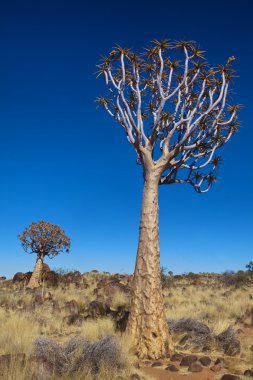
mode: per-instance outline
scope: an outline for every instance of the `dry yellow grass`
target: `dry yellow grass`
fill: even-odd
[[[39,333],[39,324],[35,320],[32,315],[28,314],[22,314],[15,312],[7,312],[1,309],[0,310],[0,324],[1,328],[0,337],[0,354],[6,354],[29,353],[32,351],[34,340],[38,337]]]
[[[111,304],[111,307],[117,309],[119,307],[127,305],[129,301],[126,295],[126,294],[121,291],[117,291],[113,297]]]
[[[98,372],[99,373],[93,374],[89,367],[81,369],[83,371],[79,371],[74,374],[71,374],[71,380],[78,380],[82,379],[89,380],[118,380],[119,378],[122,380],[128,380],[133,372],[133,368],[127,364],[126,364],[125,368],[121,370],[112,367],[103,365]],[[11,365],[0,373],[1,378],[5,380],[34,380],[35,367],[29,364],[29,362],[24,363],[21,367],[17,362],[13,361]],[[50,380],[70,380],[69,374],[59,376],[55,372],[50,375]],[[149,377],[145,376],[145,380],[151,380]],[[48,377],[39,377],[43,379],[48,379]],[[138,371],[134,370],[134,374]],[[142,373],[143,380],[144,378]]]
[[[253,294],[253,285],[246,288],[228,290],[228,289],[222,287],[218,289],[214,287],[202,286],[196,286],[192,285],[187,287],[178,287],[164,291],[167,317],[172,319],[189,318],[189,317],[198,319],[207,324],[215,335],[216,335],[225,330],[227,327],[235,324],[238,318],[242,318],[246,324],[248,319],[245,316],[247,310],[253,308],[253,300],[251,297]]]
[[[133,368],[133,363],[136,359],[130,354],[131,340],[125,335],[121,335],[115,332],[114,324],[110,318],[101,318],[103,319],[85,321],[75,333],[78,335],[84,336],[91,341],[95,341],[106,336],[114,336],[119,345],[124,366],[121,370],[108,366],[102,366],[96,375],[92,374],[89,367],[82,369],[82,372],[71,375],[71,379],[76,380],[82,378],[89,380],[101,379],[106,380],[117,380],[120,375],[122,379],[129,379],[131,373],[136,372]],[[0,323],[1,327],[0,340],[0,355],[5,354],[10,354],[14,355],[20,353],[24,353],[28,355],[32,352],[35,339],[43,332],[43,328],[37,318],[30,315],[16,313],[14,312],[8,313],[0,309]],[[32,372],[33,366],[27,362],[22,367],[18,361],[13,360],[10,366],[0,373],[0,378],[7,380],[29,380],[33,378]],[[58,339],[59,342],[64,342],[71,333],[66,329],[62,330],[64,339]],[[69,379],[69,375],[59,377],[55,373],[50,379],[58,380],[59,378],[65,380]],[[53,319],[45,331],[49,332],[52,327]]]
[[[57,309],[53,310],[51,301],[46,301],[41,304],[37,303],[34,308],[30,307],[34,301],[34,295],[22,290],[17,291],[18,286],[0,284],[0,354],[30,353],[33,348],[33,342],[40,335],[51,337],[61,343],[76,335],[81,335],[92,341],[111,335],[118,341],[125,359],[126,366],[121,375],[126,380],[133,369],[134,358],[129,354],[131,342],[127,336],[115,332],[114,323],[110,318],[103,318],[91,320],[82,320],[78,323],[68,324],[65,319],[67,312],[64,305],[66,301],[76,301],[78,308],[78,312],[82,312],[91,301],[97,299],[94,290],[99,279],[99,274],[95,273],[86,274],[85,282],[89,284],[88,288],[82,287],[78,288],[72,284],[49,289],[46,285],[46,291],[50,291],[53,299],[58,305]],[[169,289],[164,290],[167,317],[171,319],[190,318],[199,319],[210,327],[213,334],[217,335],[232,325],[240,327],[239,320],[250,325],[251,321],[246,315],[246,311],[253,309],[253,285],[242,287],[238,289],[225,287],[209,278],[206,284],[190,285],[185,281]],[[240,368],[253,361],[253,353],[250,349],[250,338],[247,344],[243,344],[240,357],[231,361],[231,368]],[[18,370],[15,362],[3,379],[10,380],[29,380],[30,372],[29,364]],[[101,373],[97,374],[97,379],[114,380],[119,376],[119,372],[111,368],[101,368]],[[117,307],[126,305],[129,301],[123,292],[118,292],[113,297],[111,307],[117,309]],[[94,380],[94,375],[90,374],[87,367],[87,373],[81,377],[90,380]],[[81,378],[73,377],[73,380]]]
[[[102,319],[90,320],[84,321],[80,327],[80,334],[84,335],[89,340],[94,341],[102,338],[106,336],[112,336],[116,335],[113,321],[109,318],[100,318]]]

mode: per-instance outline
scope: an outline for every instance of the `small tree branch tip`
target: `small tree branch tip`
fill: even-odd
[[[163,39],[159,40],[155,39],[152,41],[152,45],[153,44],[155,49],[165,50],[173,47],[174,46],[170,41],[169,39]]]
[[[229,65],[237,59],[233,56],[232,56],[230,57],[229,57],[227,62],[226,65]]]

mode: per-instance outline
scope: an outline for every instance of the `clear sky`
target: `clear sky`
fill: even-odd
[[[246,263],[253,259],[253,196],[252,147],[253,136],[252,113],[252,47],[252,5],[245,0],[236,3],[223,0],[209,2],[197,1],[117,1],[17,1],[1,1],[0,10],[0,204],[0,275],[12,276],[15,272],[32,270],[36,258],[23,252],[16,236],[32,221],[43,219],[60,225],[72,239],[72,253],[61,255],[48,263],[52,268],[61,267],[83,271],[94,269],[116,272],[133,272],[137,245],[142,186],[141,168],[135,164],[135,154],[121,129],[103,110],[97,109],[94,99],[104,91],[104,83],[94,75],[101,54],[107,54],[116,43],[139,49],[155,38],[187,39],[198,41],[211,64],[225,63],[230,55],[237,57],[234,65],[239,75],[235,83],[235,100],[246,107],[240,112],[241,130],[222,151],[224,162],[219,171],[219,180],[208,194],[198,194],[186,184],[160,187],[160,232],[162,264],[175,273],[234,270],[244,269]]]

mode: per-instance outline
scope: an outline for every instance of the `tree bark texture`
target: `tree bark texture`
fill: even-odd
[[[158,219],[158,188],[159,176],[154,172],[149,172],[145,174],[140,225],[138,249],[133,285],[130,315],[128,323],[128,332],[132,335],[137,355],[141,358],[157,359],[168,355],[169,351],[169,332],[165,314],[162,290],[160,268],[159,238]]]
[[[41,275],[43,267],[43,258],[39,256],[37,259],[34,269],[34,270],[28,284],[28,288],[35,288],[40,286],[41,279]]]

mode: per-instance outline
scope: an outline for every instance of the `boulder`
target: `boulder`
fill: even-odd
[[[176,372],[180,370],[174,365],[172,364],[168,366],[164,369],[172,372]]]
[[[163,366],[163,363],[159,362],[155,362],[153,363],[152,363],[151,367],[159,367]]]
[[[211,364],[211,360],[210,357],[206,356],[199,358],[199,362],[204,366],[208,366]]]
[[[105,277],[103,278],[98,282],[97,287],[94,291],[94,294],[98,296],[101,295],[106,296],[112,298],[114,297],[114,295],[120,292],[127,294],[125,295],[130,295],[131,290],[130,281],[130,276],[120,275],[113,275],[115,276]]]
[[[222,376],[221,380],[240,380],[242,379],[238,376],[230,374],[226,374]]]
[[[51,270],[48,264],[44,263],[43,264],[42,268],[43,272],[50,272]]]
[[[20,282],[22,282],[24,279],[24,273],[20,272],[17,272],[13,277],[13,283]]]
[[[172,355],[170,360],[174,362],[175,361],[181,362],[181,361],[183,357],[183,355],[178,353]]]
[[[235,356],[239,354],[240,354],[241,350],[241,345],[239,340],[238,339],[234,339],[228,346],[225,350],[224,353],[229,356]]]
[[[29,271],[30,272],[26,272],[25,275],[25,279],[27,282],[28,283],[31,277],[33,272]]]
[[[184,356],[181,361],[180,364],[180,366],[189,366],[193,363],[197,361],[198,357],[197,359],[197,356],[193,355],[186,355],[188,356]]]
[[[54,271],[47,271],[46,274],[45,280],[48,285],[55,287],[57,287],[59,283],[59,275]]]
[[[138,374],[134,373],[136,374],[132,374],[130,377],[130,380],[141,380],[141,378]]]
[[[224,365],[224,359],[222,358],[217,358],[214,363],[216,365],[217,364]]]
[[[116,326],[116,329],[121,332],[124,332],[126,329],[129,316],[130,313],[128,309],[124,306],[120,306],[116,309],[112,309],[110,306],[109,311],[109,313],[115,322]]]
[[[75,272],[70,272],[63,275],[62,277],[62,281],[66,284],[80,284],[82,281],[82,276],[80,272],[78,271],[73,271]]]
[[[199,364],[195,362],[196,363],[193,363],[189,366],[188,371],[193,372],[201,372],[203,369],[203,367]]]
[[[28,283],[32,275],[32,272],[28,272],[24,273],[20,272],[17,272],[14,276],[12,281],[14,282],[12,283],[19,283],[24,282]]]
[[[221,368],[221,364],[214,364],[211,368],[210,366],[210,370],[214,372],[218,372],[221,371],[222,367]]]

